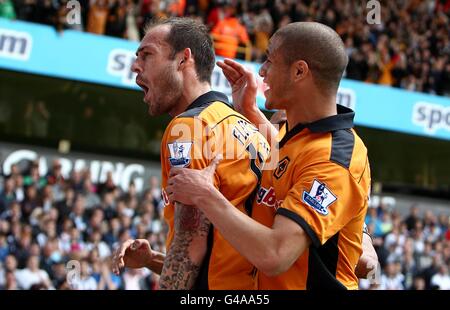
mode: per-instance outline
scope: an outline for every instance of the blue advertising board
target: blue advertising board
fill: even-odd
[[[133,89],[139,89],[135,82],[135,76],[130,70],[139,43],[120,39],[68,30],[60,33],[48,26],[18,21],[11,21],[0,18],[0,68],[80,81]],[[344,79],[341,83],[337,99],[338,103],[351,107],[356,111],[356,125],[450,140],[450,98],[408,91]],[[212,79],[212,87],[231,96],[231,89],[220,69],[216,65]],[[257,102],[260,107],[264,108],[263,81],[258,77],[258,91]],[[259,63],[241,62],[256,74],[260,67]]]

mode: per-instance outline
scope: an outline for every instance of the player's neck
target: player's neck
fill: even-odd
[[[197,98],[206,93],[210,91],[211,91],[211,86],[209,83],[203,82],[192,82],[188,81],[189,86],[188,84],[185,88],[185,92],[184,90],[183,96],[186,102],[188,103],[187,106],[191,105]]]
[[[319,120],[328,117],[332,116],[337,114],[336,97],[334,96],[325,97],[321,95],[314,95],[310,93],[304,98],[302,98],[296,101],[296,104],[290,106],[286,109],[286,113],[288,124],[288,129],[290,130],[298,124],[308,124]]]
[[[188,81],[187,85],[184,86],[183,93],[181,98],[175,109],[169,115],[176,116],[182,113],[199,97],[207,92],[211,91],[211,87],[210,83],[194,81],[196,82]]]

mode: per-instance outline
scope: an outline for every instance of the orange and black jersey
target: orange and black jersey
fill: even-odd
[[[261,184],[254,203],[253,218],[268,227],[272,227],[275,216],[285,216],[299,224],[312,241],[311,245],[287,271],[276,277],[269,277],[261,272],[258,273],[258,289],[357,289],[357,278],[354,271],[362,251],[362,237],[364,218],[367,210],[370,184],[370,171],[366,147],[353,129],[353,110],[338,105],[338,114],[306,125],[300,124],[286,132],[279,144],[279,163],[275,170],[263,172]]]
[[[185,167],[195,169],[202,169],[208,166],[215,155],[222,154],[223,159],[217,168],[215,176],[215,185],[221,192],[235,207],[244,212],[251,208],[252,201],[261,175],[262,166],[269,155],[269,147],[267,141],[249,121],[230,106],[227,100],[227,96],[218,92],[211,91],[197,98],[184,113],[173,119],[168,126],[163,137],[161,147],[162,180],[163,194],[165,202],[164,216],[169,228],[167,240],[167,248],[169,248],[174,234],[174,206],[168,201],[165,189],[171,167]],[[221,235],[216,229],[212,228],[208,237],[208,250],[195,288],[224,289],[254,289],[253,266],[232,247]]]

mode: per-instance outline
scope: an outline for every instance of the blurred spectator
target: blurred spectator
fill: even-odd
[[[383,233],[381,225],[382,223],[378,216],[377,209],[372,207],[370,208],[369,208],[367,217],[366,218],[366,224],[369,226],[373,227],[373,236],[378,237],[383,235]]]
[[[264,57],[263,57],[268,47],[270,37],[274,30],[273,20],[267,8],[264,8],[260,10],[262,11],[258,11],[254,12],[258,15],[255,16],[254,27],[255,56],[256,60],[262,61]]]
[[[47,177],[47,184],[52,185],[51,188],[51,196],[49,193],[49,195],[54,202],[58,202],[64,200],[64,188],[65,182],[64,177],[62,174],[62,166],[59,160],[53,160],[51,169],[48,173],[46,177]]]
[[[426,289],[425,285],[425,281],[423,277],[418,276],[416,277],[415,277],[413,281],[413,285],[411,286],[410,290],[424,290]]]
[[[40,261],[38,256],[32,256],[29,257],[26,268],[18,271],[16,274],[16,278],[18,283],[18,286],[23,289],[30,289],[33,285],[38,284],[42,284],[46,289],[52,288],[52,283],[51,285],[50,279],[46,271],[39,269],[39,263]]]
[[[116,275],[112,272],[110,267],[111,265],[111,260],[109,259],[96,265],[100,268],[100,270],[98,284],[98,289],[103,290],[112,290],[123,289],[123,282],[122,277]]]
[[[4,233],[0,232],[0,264],[4,262],[9,253],[9,247],[8,247],[6,235]]]
[[[448,267],[444,264],[440,265],[438,273],[435,274],[431,279],[431,285],[436,288],[442,290],[450,290],[450,279]]]
[[[162,196],[161,189],[158,178],[154,176],[153,175],[150,179],[149,184],[150,182],[149,192],[151,196],[153,204],[159,209],[162,209]]]
[[[123,38],[125,35],[126,27],[126,23],[127,9],[125,0],[114,0],[109,2],[110,6],[109,12],[106,24],[105,33],[106,35]]]
[[[11,248],[11,252],[17,259],[18,264],[20,268],[23,268],[26,264],[28,256],[29,258],[32,241],[33,241],[30,232],[25,233],[20,231],[20,224],[15,222],[12,226],[12,230],[16,230],[16,231],[10,241]]]
[[[215,42],[215,49],[216,55],[224,57],[232,58],[236,58],[238,52],[238,48],[241,43],[246,45],[249,43],[249,39],[246,28],[242,25],[238,19],[235,14],[235,8],[231,4],[225,5],[224,14],[224,18],[217,23],[214,27],[211,32]]]
[[[432,245],[430,242],[426,242],[424,248],[425,249],[421,252],[417,251],[417,248],[416,251],[416,259],[419,269],[423,270],[431,266],[432,264]]]
[[[72,248],[72,242],[76,242],[77,241],[73,239],[75,233],[71,233],[74,229],[76,231],[73,226],[74,226],[73,221],[67,217],[66,217],[63,222],[62,227],[59,234],[59,248],[62,252],[66,254],[71,252]]]
[[[168,2],[167,10],[169,14],[169,16],[183,16],[186,8],[186,0],[172,0],[168,1],[165,2]]]
[[[419,220],[419,210],[417,206],[413,205],[410,209],[410,213],[406,219],[405,220],[406,225],[408,230],[411,231],[415,228],[417,220],[418,222]]]
[[[13,178],[15,182],[15,193],[16,201],[21,202],[25,199],[25,193],[23,185],[23,176],[19,174],[20,175],[18,175],[14,177]]]
[[[88,15],[87,26],[86,30],[91,33],[98,34],[104,34],[105,32],[106,25],[108,18],[108,14],[109,12],[107,2],[106,0],[92,0],[89,8]]]
[[[16,200],[15,187],[15,183],[13,179],[11,178],[6,178],[3,190],[0,194],[0,215],[4,213],[11,204]]]
[[[87,225],[85,217],[85,201],[84,197],[80,195],[80,196],[77,197],[73,206],[72,211],[69,215],[69,218],[74,222],[75,226],[76,229],[81,232],[85,231],[87,227]]]
[[[34,185],[39,190],[47,184],[47,182],[46,178],[40,176],[39,169],[39,164],[36,160],[36,162],[31,163],[29,174],[24,177],[24,184],[25,186]]]
[[[123,276],[124,282],[124,288],[127,290],[141,290],[145,288],[145,282],[144,284],[145,278],[150,276],[151,272],[146,268],[142,268],[140,269],[128,269],[124,272]]]
[[[42,190],[41,196],[42,198],[42,211],[45,213],[49,212],[52,206],[55,201],[53,197],[53,188],[55,187],[57,187],[50,184],[47,184]]]
[[[5,275],[5,284],[4,289],[7,290],[18,290],[19,288],[19,287],[17,283],[17,279],[16,275],[12,272],[6,272]]]
[[[10,0],[0,0],[0,17],[6,18],[9,19],[15,19],[16,17],[15,10],[13,4],[14,3]]]
[[[36,187],[33,185],[29,185],[26,189],[25,197],[22,203],[22,214],[24,221],[28,221],[30,216],[34,209],[38,208],[41,204],[38,198],[38,193]]]
[[[72,286],[74,289],[81,290],[97,290],[98,285],[96,280],[95,279],[92,275],[92,271],[87,260],[85,259],[81,261],[80,268],[80,273],[79,278],[75,278],[73,284],[72,282]]]
[[[445,233],[449,227],[448,224],[449,226],[450,217],[444,213],[440,213],[438,217],[438,224],[440,228],[441,232]]]
[[[104,195],[105,193],[109,193],[113,192],[116,188],[116,186],[114,182],[112,172],[110,171],[108,171],[106,175],[106,179],[104,183],[99,184],[98,188],[98,192],[100,195]]]
[[[85,198],[85,204],[87,209],[91,209],[96,206],[99,206],[101,202],[99,197],[96,193],[95,191],[95,187],[90,179],[91,178],[86,178],[83,183],[83,191],[81,192]]]
[[[138,13],[138,9],[137,5],[132,1],[134,0],[127,0],[126,11],[126,33],[125,37],[129,40],[134,41],[140,41],[140,37],[139,32],[137,21],[139,20]]]
[[[14,278],[15,279],[16,279],[17,273],[17,262],[16,258],[12,255],[8,255],[5,259],[3,264],[0,264],[0,287],[5,286],[3,287],[7,287],[8,278],[8,274],[12,274]],[[17,283],[14,284],[17,285]]]
[[[393,226],[391,216],[391,214],[387,212],[385,212],[382,216],[382,220],[380,225],[381,227],[381,234],[384,235],[392,231]]]
[[[86,245],[86,249],[87,251],[91,251],[95,248],[98,252],[99,258],[102,260],[107,259],[111,254],[110,248],[108,246],[105,242],[101,240],[102,235],[100,231],[98,230],[94,230],[90,235],[90,239],[89,241]]]
[[[417,253],[421,253],[424,251],[425,245],[425,240],[423,232],[423,225],[421,221],[418,222],[417,221],[415,227],[412,232],[412,236],[414,241],[414,249]]]
[[[385,270],[385,275],[384,273],[381,277],[380,284],[380,289],[385,290],[403,290],[404,288],[403,283],[404,279],[404,275],[402,274],[401,273],[399,267],[400,267],[400,263],[396,262],[397,263],[392,262],[388,263]]]
[[[153,18],[157,16],[159,8],[159,0],[142,0],[140,3],[140,19],[138,19],[138,23],[140,31],[140,37],[144,37],[144,28],[146,24],[150,22]]]
[[[51,275],[52,274],[51,279],[52,277],[52,284],[55,289],[67,289],[70,287],[69,286],[66,279],[67,275],[66,267],[63,261],[62,261],[54,263],[51,267],[52,269]]]
[[[442,234],[441,228],[435,223],[435,220],[434,220],[425,227],[424,232],[424,236],[426,240],[432,243],[438,242],[437,241]]]
[[[442,261],[442,256],[441,254],[437,254],[432,257],[432,261],[431,265],[427,268],[423,269],[422,273],[421,273],[424,277],[426,284],[426,288],[429,289],[435,289],[431,282],[432,277],[436,274],[437,274],[439,270],[439,266],[441,266],[443,259]]]
[[[82,26],[82,20],[80,20],[80,24],[76,23],[72,23],[68,22],[68,19],[69,9],[67,5],[68,0],[62,0],[59,2],[59,6],[56,6],[55,27],[57,31],[61,32],[66,29],[71,29],[75,30],[82,31],[83,27]],[[82,18],[82,16],[79,17]]]

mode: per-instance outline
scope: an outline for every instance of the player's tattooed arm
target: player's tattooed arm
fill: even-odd
[[[166,256],[160,279],[160,289],[191,289],[194,285],[199,273],[201,265],[205,256],[207,248],[207,237],[211,225],[209,221],[200,210],[194,207],[185,206],[181,204],[175,203],[174,226],[175,231],[173,240]]]

